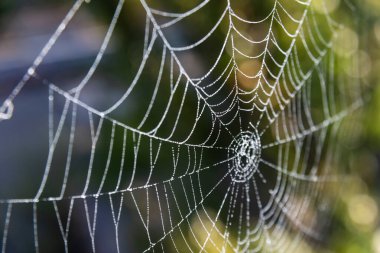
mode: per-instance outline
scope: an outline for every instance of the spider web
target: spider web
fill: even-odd
[[[362,103],[358,82],[339,73],[340,58],[335,54],[335,39],[345,27],[335,21],[323,1],[318,1],[323,11],[317,12],[311,1],[267,1],[265,13],[256,13],[252,19],[242,15],[240,2],[205,0],[180,13],[167,11],[164,6],[153,6],[144,1],[119,0],[96,57],[79,82],[68,89],[39,73],[39,68],[77,14],[93,2],[77,0],[68,12],[21,80],[4,100],[0,112],[1,125],[16,120],[18,110],[16,102],[30,83],[45,86],[47,102],[48,147],[40,175],[36,168],[35,176],[38,183],[21,198],[5,197],[0,200],[2,215],[2,252],[14,249],[19,239],[30,240],[36,252],[50,251],[51,244],[64,251],[123,252],[129,250],[143,252],[153,251],[194,252],[293,252],[307,240],[318,244],[326,239],[323,233],[328,224],[334,197],[328,190],[343,181],[340,174],[341,138],[346,136],[350,127],[346,120]],[[133,11],[123,6],[128,2],[139,7],[146,17],[143,36],[139,40],[139,53],[120,92],[105,103],[97,103],[87,98],[93,84],[92,79],[101,63],[119,19]],[[218,14],[205,23],[199,20],[200,14],[207,15],[212,8]],[[20,229],[19,219],[24,220],[26,229]],[[80,152],[84,145],[89,152]],[[154,76],[150,83],[146,76]],[[177,38],[182,32],[185,39]]]

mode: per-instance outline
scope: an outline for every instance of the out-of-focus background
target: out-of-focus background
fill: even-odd
[[[380,0],[326,0],[327,8],[332,12],[338,12],[339,22],[353,23],[357,29],[349,29],[341,36],[342,52],[358,66],[354,71],[351,67],[339,68],[340,74],[361,83],[364,91],[365,104],[358,113],[360,118],[354,122],[348,154],[344,156],[349,167],[346,173],[348,182],[342,189],[333,212],[333,217],[323,247],[317,252],[366,253],[371,252],[380,253],[380,72]],[[2,0],[0,4],[0,99],[5,98],[22,77],[72,5],[72,1],[38,1]],[[91,61],[99,51],[99,46],[109,25],[109,21],[114,11],[116,1],[104,1],[92,0],[90,5],[77,13],[67,32],[60,37],[56,46],[44,61],[38,70],[40,75],[66,89],[76,85],[87,71]],[[45,128],[40,125],[37,117],[48,117],[45,109],[29,110],[31,106],[44,108],[46,95],[33,80],[22,92],[23,99],[17,110],[24,111],[26,117],[18,123],[23,126],[27,125],[27,131],[9,126],[8,131],[18,132],[17,137],[6,135],[0,139],[0,177],[9,178],[8,183],[1,181],[0,188],[1,199],[18,197],[23,191],[23,186],[30,184],[35,172],[23,169],[25,164],[41,166],[39,157],[42,150],[47,150],[47,138]],[[123,81],[130,78],[127,69],[139,65],[141,40],[145,27],[145,16],[141,7],[135,7],[138,1],[128,1],[124,8],[110,44],[103,58],[103,63],[92,80],[93,84],[91,92],[87,93],[86,102],[91,103],[95,101],[100,106],[116,99],[122,90]],[[266,12],[267,5],[258,1],[242,1],[241,12],[252,9],[254,13]],[[184,59],[195,74],[202,66],[202,59],[197,55],[187,55]],[[214,21],[219,14],[219,7],[215,7],[215,12],[199,16],[199,24],[195,24],[194,28]],[[180,10],[186,10],[193,1],[167,1]],[[191,32],[178,31],[178,41],[190,36]],[[126,108],[125,114],[139,113],[138,108]],[[305,245],[302,252],[314,252],[312,247]],[[316,0],[311,7],[318,11],[320,6]],[[114,240],[113,235],[103,235],[106,241]],[[104,154],[106,157],[108,147],[104,144]],[[19,157],[20,146],[25,157]],[[133,241],[133,235],[128,235],[127,241]],[[83,160],[87,150],[83,146]],[[20,230],[24,221],[18,221]],[[25,243],[33,248],[33,242]],[[160,5],[152,1],[151,5]],[[156,77],[152,74],[151,82]],[[342,9],[342,5],[349,6]],[[78,132],[88,130],[84,128]]]

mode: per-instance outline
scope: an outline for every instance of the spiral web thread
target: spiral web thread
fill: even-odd
[[[0,199],[0,205],[5,211],[2,227],[1,252],[6,252],[14,219],[14,210],[20,207],[31,211],[33,222],[33,240],[36,253],[41,251],[45,240],[40,230],[41,214],[43,207],[52,210],[65,252],[71,251],[74,212],[81,218],[93,252],[101,251],[102,243],[118,252],[124,252],[128,246],[121,240],[128,231],[124,224],[133,211],[144,234],[142,251],[207,252],[292,252],[306,238],[321,241],[321,223],[328,223],[328,218],[320,216],[332,205],[324,194],[326,185],[340,181],[337,169],[339,157],[339,135],[342,131],[343,120],[362,105],[359,87],[347,78],[339,77],[336,70],[338,64],[334,51],[334,39],[342,28],[328,13],[316,13],[310,1],[274,1],[270,12],[262,20],[249,20],[237,14],[229,0],[225,2],[224,7],[208,32],[190,44],[176,45],[170,39],[169,30],[212,5],[214,1],[205,0],[184,13],[172,13],[150,7],[144,0],[137,2],[145,10],[146,18],[143,53],[134,76],[117,100],[106,108],[98,109],[81,99],[103,57],[123,9],[124,0],[119,1],[100,48],[92,64],[79,84],[70,90],[63,89],[38,74],[38,68],[77,13],[87,3],[83,0],[77,0],[21,80],[0,108],[0,121],[10,121],[17,108],[12,103],[31,79],[43,83],[49,89],[49,148],[46,159],[46,165],[37,192],[28,199]],[[182,60],[182,53],[191,52],[212,40],[213,34],[226,25],[224,41],[218,46],[218,53],[206,72],[195,77],[187,72],[188,68]],[[77,142],[77,117],[84,112],[87,117],[87,132],[90,137],[90,151],[86,168],[75,168],[74,159]],[[146,89],[146,105],[139,122],[125,121],[115,112],[126,107],[139,87]],[[47,186],[55,172],[57,150],[60,145],[65,146],[63,175],[55,183],[59,190],[57,194],[51,194]],[[105,241],[99,236],[100,206],[113,224],[113,242]],[[103,136],[108,140],[108,154],[104,162],[96,161],[99,139]],[[264,38],[252,38],[238,27],[242,26],[254,29],[264,29]],[[148,84],[140,81],[149,67],[156,70],[156,83]],[[249,73],[243,67],[242,61],[256,64],[255,73]],[[167,92],[164,105],[157,105],[160,92]],[[83,180],[75,185],[72,180],[76,173],[83,173]],[[243,44],[259,49],[248,55]],[[154,68],[150,58],[160,58],[158,68]],[[217,210],[211,211],[209,207],[214,200],[218,202]],[[182,125],[184,117],[191,118],[191,124]],[[100,175],[100,180],[94,179],[93,173]],[[62,106],[61,111],[55,109],[58,103]],[[149,161],[142,162],[140,157],[147,157]],[[169,168],[169,172],[162,174],[163,168]],[[160,120],[153,121],[152,117],[158,115]],[[208,134],[199,135],[200,128]],[[118,177],[110,177],[111,171]],[[321,21],[326,25],[321,29]]]

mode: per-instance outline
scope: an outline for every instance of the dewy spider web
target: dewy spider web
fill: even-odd
[[[324,3],[324,12],[315,12],[312,1],[272,1],[269,12],[257,19],[248,19],[239,14],[234,0],[222,2],[206,0],[181,13],[175,13],[152,7],[144,0],[138,1],[124,0],[145,10],[146,19],[141,58],[129,82],[115,100],[108,106],[87,102],[85,94],[91,90],[92,78],[101,62],[119,19],[129,11],[123,0],[118,2],[98,53],[79,84],[67,90],[38,73],[39,68],[78,12],[89,2],[77,0],[21,80],[4,101],[0,110],[0,125],[12,122],[17,115],[17,99],[31,81],[48,88],[48,147],[44,168],[35,191],[25,198],[1,198],[2,215],[2,253],[17,248],[14,243],[31,238],[35,252],[48,251],[52,244],[66,252],[86,250],[96,252],[154,251],[193,252],[292,252],[306,240],[318,243],[324,240],[321,233],[329,221],[328,215],[332,198],[326,189],[342,181],[339,175],[340,137],[345,135],[345,119],[362,105],[360,91],[356,83],[339,74],[334,40],[345,27],[335,22]],[[189,43],[174,38],[184,27],[197,19],[199,13],[206,13],[213,7],[218,15],[206,32],[188,39]],[[190,73],[195,67],[188,55],[201,55],[205,61],[197,73]],[[30,224],[31,229],[20,229],[16,222],[22,215],[26,227]],[[88,154],[78,154],[83,145],[87,146]],[[143,79],[153,73],[154,83]],[[221,30],[224,34],[221,43],[216,41]],[[131,110],[137,102],[139,107],[134,114]],[[202,32],[203,27],[189,27]]]

